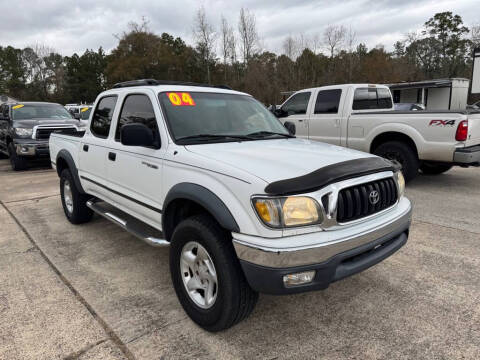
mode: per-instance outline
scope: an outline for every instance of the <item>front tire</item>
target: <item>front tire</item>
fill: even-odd
[[[232,245],[230,236],[211,218],[207,215],[197,215],[182,221],[175,229],[172,237],[170,253],[170,268],[172,280],[177,296],[182,306],[191,319],[201,327],[208,331],[214,332],[226,329],[245,319],[252,311],[258,299],[258,293],[251,289],[246,280]]]
[[[430,175],[436,175],[441,174],[448,171],[453,167],[452,165],[438,164],[427,162],[425,162],[421,165],[420,170],[421,170],[423,174]]]
[[[397,141],[390,141],[384,143],[380,145],[374,150],[374,154],[385,158],[390,160],[394,160],[400,163],[402,167],[402,171],[405,178],[406,182],[413,180],[418,174],[419,165],[419,161],[417,156],[414,150],[407,144],[403,142]]]
[[[26,159],[22,157],[17,155],[15,147],[13,143],[8,144],[8,150],[11,166],[14,171],[19,171],[27,169],[27,161]]]
[[[73,224],[81,224],[90,221],[93,215],[93,211],[87,207],[86,203],[90,197],[85,194],[81,194],[78,190],[69,169],[65,169],[61,172],[60,179],[60,191],[63,209],[68,220]]]

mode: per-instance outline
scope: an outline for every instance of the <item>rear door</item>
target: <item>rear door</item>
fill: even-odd
[[[80,164],[79,171],[85,191],[90,194],[97,196],[105,200],[111,199],[108,189],[108,181],[107,177],[106,164],[109,151],[109,135],[111,131],[111,125],[117,104],[118,95],[107,95],[99,99],[95,107],[91,123],[86,135],[82,139],[79,151],[79,162]]]
[[[115,203],[121,208],[128,209],[131,214],[151,223],[160,224],[162,203],[160,195],[162,194],[162,183],[163,159],[167,145],[166,137],[162,140],[159,127],[161,116],[158,106],[153,106],[159,102],[151,90],[142,90],[134,93],[126,94],[121,100],[121,106],[115,124],[115,131],[107,162],[108,179],[112,190]],[[153,147],[125,146],[120,141],[120,135],[122,126],[133,123],[140,123],[146,125],[153,133],[157,144]]]
[[[315,94],[316,98],[315,99],[313,112],[308,121],[309,127],[309,139],[328,143],[336,145],[340,145],[341,137],[341,109],[343,108],[342,89],[328,89],[324,90],[320,90]]]
[[[296,128],[296,136],[304,138],[308,138],[309,130],[309,116],[308,118],[309,110],[309,106],[311,95],[311,91],[305,91],[296,93],[289,98],[281,107],[281,113],[286,116],[281,119],[284,124],[287,121],[294,123]]]

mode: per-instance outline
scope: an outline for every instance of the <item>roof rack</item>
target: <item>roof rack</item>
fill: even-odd
[[[136,80],[122,82],[114,84],[113,88],[122,88],[140,86],[147,86],[170,85],[179,85],[188,86],[209,87],[218,88],[232,90],[229,86],[225,85],[212,85],[192,82],[174,81],[166,80],[144,79]]]

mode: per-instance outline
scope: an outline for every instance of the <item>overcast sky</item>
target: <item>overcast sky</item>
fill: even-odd
[[[113,35],[121,33],[128,28],[128,23],[132,21],[140,22],[143,15],[147,18],[152,31],[159,34],[166,32],[183,38],[187,43],[192,44],[192,25],[195,13],[202,3],[210,20],[217,30],[222,13],[236,29],[239,10],[243,6],[249,9],[255,14],[262,46],[267,50],[279,53],[282,51],[282,43],[286,36],[303,34],[307,38],[319,34],[330,24],[344,25],[353,29],[356,33],[357,42],[364,42],[370,48],[382,43],[389,50],[395,41],[403,38],[406,33],[420,29],[425,21],[437,12],[448,11],[461,15],[467,26],[478,23],[480,11],[480,0],[342,0],[327,1],[301,0],[199,0],[81,0],[16,0],[12,2],[8,0],[0,0],[2,19],[0,23],[0,46],[23,47],[37,43],[47,45],[64,55],[70,55],[75,52],[83,53],[86,48],[95,49],[101,46],[108,51],[115,47],[118,41]]]

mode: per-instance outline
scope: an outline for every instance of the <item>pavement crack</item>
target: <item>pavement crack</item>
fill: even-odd
[[[130,360],[135,360],[135,357],[125,344],[115,332],[106,322],[103,318],[99,316],[93,308],[81,294],[77,291],[73,285],[52,262],[38,245],[26,229],[17,218],[4,203],[0,200],[1,205],[14,221],[32,244],[34,249],[37,250],[42,257],[50,267],[52,270],[72,293],[75,297],[87,310],[99,324],[103,329],[111,341],[116,344],[125,357]]]
[[[28,253],[37,251],[37,248],[35,247],[31,247],[26,250],[22,251],[16,251],[4,253],[0,253],[0,256],[13,255],[25,254]]]
[[[437,226],[453,230],[458,231],[466,232],[472,234],[476,235],[480,234],[480,232],[477,232],[454,227],[442,224],[435,223],[423,220],[413,219],[413,223],[420,223]]]
[[[127,344],[127,345],[155,331],[161,330],[166,328],[172,325],[187,319],[187,317],[186,317],[181,318],[181,319],[170,322],[167,323],[163,325],[144,332],[128,341]]]
[[[58,197],[59,195],[60,194],[56,194],[52,195],[48,195],[32,198],[22,199],[7,201],[2,202],[5,204],[9,204],[21,202],[27,201],[42,200],[48,198],[54,197]]]
[[[77,359],[84,354],[95,347],[107,341],[109,339],[102,339],[102,340],[95,342],[97,343],[90,344],[86,346],[78,351],[68,355],[63,358],[65,360],[73,360]]]

